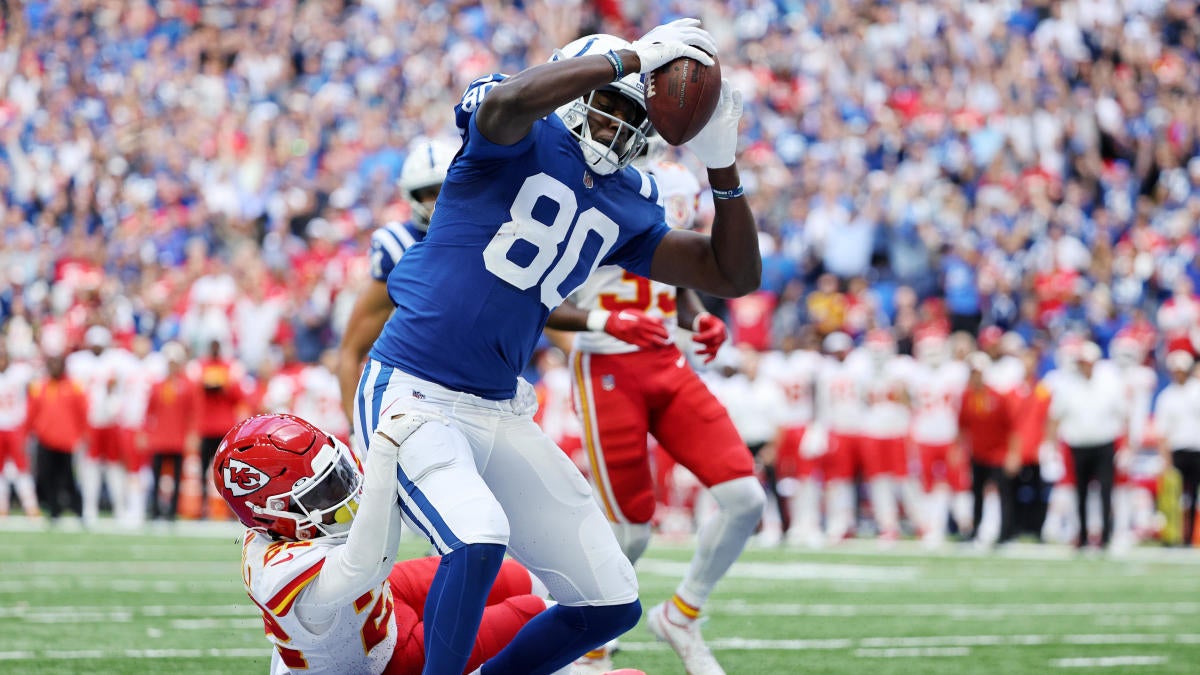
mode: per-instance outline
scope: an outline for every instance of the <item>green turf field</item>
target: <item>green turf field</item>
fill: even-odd
[[[916,544],[901,542],[895,550],[881,554],[872,542],[853,542],[832,551],[749,550],[711,600],[704,634],[729,673],[1031,673],[1060,672],[1200,673],[1200,553],[1142,548],[1113,559],[1077,558],[1064,549],[1020,544],[998,554],[954,547],[938,555],[925,554]],[[0,673],[267,673],[269,653],[256,612],[241,590],[236,532],[228,525],[205,528],[183,524],[175,534],[47,533],[16,519],[0,524]],[[659,602],[670,594],[690,555],[686,548],[656,543],[639,566],[644,603]],[[623,638],[616,666],[639,668],[652,675],[683,673],[673,653],[650,637],[643,624]],[[410,536],[405,550],[418,556],[423,548]]]

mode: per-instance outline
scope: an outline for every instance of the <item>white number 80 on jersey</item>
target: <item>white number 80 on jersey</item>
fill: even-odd
[[[619,226],[593,206],[577,216],[578,207],[575,195],[569,187],[548,174],[540,173],[526,178],[510,209],[510,220],[502,224],[483,252],[486,269],[502,280],[522,290],[528,289],[540,282],[540,297],[542,304],[551,309],[561,304],[565,296],[559,292],[561,285],[578,265],[581,253],[589,232],[595,232],[602,241],[595,256],[588,264],[588,271],[580,281],[586,279],[618,240]],[[525,241],[536,248],[536,254],[524,267],[507,256],[517,241]],[[543,197],[553,201],[558,207],[552,223],[544,223],[534,218],[533,211],[539,199]],[[566,239],[568,244],[558,257],[558,247]]]

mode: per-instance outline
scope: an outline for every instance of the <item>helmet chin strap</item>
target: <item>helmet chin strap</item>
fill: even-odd
[[[592,139],[589,125],[585,117],[579,140],[586,161],[590,169],[598,175],[609,175],[616,172],[620,165],[620,160],[610,145],[606,145]]]

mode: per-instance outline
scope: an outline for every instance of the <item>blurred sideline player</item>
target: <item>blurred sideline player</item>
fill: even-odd
[[[761,517],[765,496],[754,474],[754,460],[726,411],[692,369],[672,338],[677,325],[689,327],[706,363],[711,361],[726,338],[725,324],[704,309],[694,291],[656,282],[616,266],[599,266],[577,291],[550,314],[547,327],[577,332],[571,357],[573,402],[583,423],[583,443],[594,491],[625,555],[635,564],[649,545],[656,505],[655,480],[647,436],[651,435],[669,458],[694,474],[719,506],[716,518],[704,524],[697,534],[697,548],[688,571],[672,598],[650,612],[651,626],[667,621],[684,630],[672,643],[691,673],[722,672],[703,643],[696,620],[714,587],[737,558]],[[690,170],[674,162],[651,158],[638,164],[656,187],[670,228],[692,230],[701,186]],[[586,655],[597,670],[608,667],[609,657],[603,647]]]
[[[388,278],[389,295],[399,303],[371,351],[356,402],[356,425],[368,438],[383,412],[434,410],[452,420],[436,443],[402,454],[400,472],[405,509],[443,556],[427,612],[427,671],[441,673],[461,671],[489,589],[507,550],[547,584],[558,603],[530,622],[508,646],[481,668],[488,675],[545,673],[560,668],[632,627],[641,616],[636,577],[578,469],[531,420],[537,397],[518,374],[527,365],[547,316],[601,264],[618,265],[644,276],[722,296],[742,295],[757,289],[762,275],[757,233],[736,167],[737,126],[741,115],[740,95],[724,83],[715,114],[688,146],[707,168],[717,206],[711,235],[669,229],[652,180],[627,165],[638,154],[649,130],[641,75],[684,55],[709,64],[717,45],[695,20],[681,20],[656,28],[634,44],[606,34],[583,38],[556,52],[550,61],[510,77],[495,73],[470,84],[454,113],[464,141],[448,172],[427,237],[407,251]]]
[[[424,663],[423,610],[439,559],[429,558],[395,562],[402,518],[393,476],[401,448],[408,443],[431,443],[436,437],[423,426],[443,424],[412,415],[382,420],[371,441],[366,478],[357,457],[340,441],[296,416],[272,414],[253,417],[238,424],[223,440],[214,460],[213,479],[222,497],[247,529],[243,539],[242,574],[246,591],[261,613],[267,638],[273,645],[271,672],[420,674]],[[535,581],[516,561],[506,561],[493,588],[467,667],[477,666],[508,643],[517,630],[545,608],[546,600],[531,594]]]
[[[34,516],[40,513],[27,449],[28,399],[29,388],[35,377],[34,369],[28,363],[11,361],[6,348],[0,343],[0,517],[9,513],[10,481],[14,485],[22,508],[26,516]]]
[[[387,278],[397,262],[411,245],[425,238],[436,201],[449,166],[458,148],[442,140],[421,140],[412,145],[402,167],[398,182],[402,196],[409,205],[411,216],[407,223],[389,222],[372,233],[369,257],[371,279],[365,282],[355,301],[339,349],[336,370],[343,411],[347,420],[353,420],[353,408],[356,390],[368,352],[396,305],[388,294]]]
[[[102,483],[106,484],[114,518],[123,523],[126,518],[128,466],[133,463],[121,436],[120,419],[125,392],[124,381],[129,368],[127,352],[111,345],[112,340],[110,330],[96,324],[86,331],[84,341],[85,348],[68,355],[65,362],[68,376],[83,388],[88,398],[87,434],[86,453],[80,463],[80,488],[84,522],[92,526],[98,518]]]
[[[897,492],[906,485],[908,477],[908,439],[911,417],[908,381],[912,364],[908,357],[899,355],[894,337],[885,328],[869,331],[864,341],[864,351],[868,357],[864,385],[866,414],[863,425],[864,472],[867,477],[873,511],[881,542],[894,542],[900,537]],[[914,517],[918,511],[911,501],[905,504]]]
[[[1128,417],[1125,423],[1126,432],[1122,440],[1118,442],[1112,500],[1113,522],[1112,542],[1116,546],[1127,546],[1135,543],[1137,537],[1134,526],[1134,493],[1136,488],[1130,476],[1130,470],[1136,456],[1145,446],[1147,428],[1150,420],[1151,405],[1158,385],[1158,378],[1154,370],[1145,365],[1145,354],[1140,343],[1133,336],[1118,334],[1109,345],[1110,359],[1101,361],[1098,365],[1107,367],[1121,384],[1127,404]]]
[[[826,535],[829,543],[837,543],[849,536],[855,526],[857,501],[854,479],[864,469],[865,441],[863,434],[866,413],[865,402],[865,370],[861,352],[853,354],[854,346],[852,338],[844,332],[834,332],[826,336],[821,346],[826,355],[817,384],[817,419],[827,432],[827,449],[822,458],[826,482]]]
[[[968,376],[967,370],[963,362],[951,360],[950,346],[945,335],[935,332],[918,334],[914,346],[916,361],[911,379],[912,428],[910,433],[919,460],[924,501],[918,520],[924,542],[930,546],[937,546],[944,542],[953,496],[968,491],[966,466],[961,454],[954,449],[959,430],[959,411]],[[967,525],[965,517],[956,518],[961,530]]]
[[[817,333],[808,327],[799,335],[784,335],[781,341],[781,350],[768,352],[762,356],[760,371],[782,391],[784,403],[781,413],[775,465],[785,541],[790,545],[820,545],[820,487],[817,481],[820,459],[801,448],[814,420],[814,387],[823,359],[813,344]]]

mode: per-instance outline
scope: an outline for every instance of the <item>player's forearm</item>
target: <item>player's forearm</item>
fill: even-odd
[[[401,534],[401,514],[397,496],[396,472],[398,448],[390,443],[373,443],[367,454],[362,497],[345,545],[334,548],[329,554],[318,578],[303,601],[311,607],[336,606],[348,603],[377,586],[387,577],[395,561]]]
[[[695,291],[684,287],[677,287],[676,300],[677,298],[677,321],[679,326],[690,330],[694,325],[696,317],[705,312],[706,310]]]
[[[550,62],[529,68],[503,81],[488,93],[476,114],[476,124],[487,139],[500,145],[510,145],[525,137],[535,121],[552,113],[558,108],[613,81],[616,74],[612,64],[603,55],[590,55]],[[640,61],[636,53],[629,50],[620,50],[617,54],[622,61],[625,73],[637,73],[640,68]]]
[[[726,199],[714,198],[714,220],[711,232],[712,246],[718,268],[730,284],[734,296],[741,296],[756,291],[760,287],[762,262],[760,253],[757,227],[745,195]],[[736,164],[728,167],[708,170],[708,179],[715,196],[727,191],[740,191],[741,183]]]
[[[581,332],[589,330],[588,323],[589,311],[581,308],[568,300],[561,304],[551,312],[547,320],[546,327],[551,329],[572,332]]]

